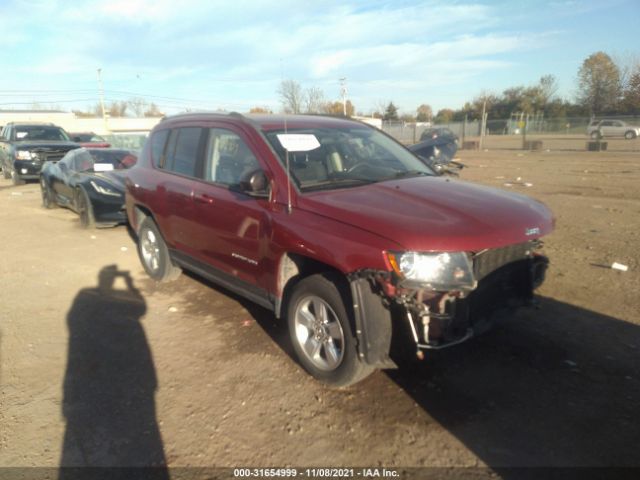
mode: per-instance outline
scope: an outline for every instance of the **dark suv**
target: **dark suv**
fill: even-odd
[[[303,367],[319,380],[338,387],[354,383],[378,368],[394,368],[391,352],[392,341],[421,358],[428,349],[438,349],[459,343],[482,331],[504,308],[531,303],[534,289],[542,282],[548,261],[539,253],[540,237],[553,230],[553,216],[544,205],[525,196],[437,176],[407,149],[377,129],[356,121],[318,116],[245,116],[234,114],[185,114],[167,118],[152,130],[138,161],[127,177],[126,207],[129,220],[137,235],[139,256],[147,273],[159,282],[174,279],[184,267],[273,311],[276,317],[286,319],[295,351]]]
[[[78,143],[71,142],[67,134],[62,128],[49,123],[15,123],[11,122],[4,126],[0,135],[0,161],[5,179],[11,178],[15,185],[23,184],[25,180],[37,180],[44,163],[48,161],[58,161],[69,151],[80,147]]]

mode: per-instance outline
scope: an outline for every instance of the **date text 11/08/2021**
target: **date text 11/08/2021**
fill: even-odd
[[[233,478],[259,478],[286,477],[293,478],[297,477],[316,478],[397,478],[401,475],[397,470],[384,468],[307,468],[303,469],[287,468],[237,468],[233,470]]]

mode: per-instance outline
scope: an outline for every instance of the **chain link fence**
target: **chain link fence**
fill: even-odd
[[[422,134],[425,130],[433,128],[449,128],[460,140],[460,148],[507,149],[530,149],[533,142],[543,142],[535,144],[535,149],[554,150],[588,150],[588,144],[591,140],[587,134],[587,129],[591,122],[603,119],[621,120],[630,125],[640,127],[640,116],[573,117],[545,119],[541,117],[530,116],[528,119],[515,115],[508,119],[488,120],[486,124],[486,135],[481,138],[481,122],[477,120],[464,122],[455,122],[440,124],[433,124],[396,122],[383,122],[382,130],[407,146],[419,142]],[[607,150],[640,152],[640,137],[628,140],[621,137],[606,137],[601,140],[607,143]]]

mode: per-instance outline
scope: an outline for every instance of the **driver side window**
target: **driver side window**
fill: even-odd
[[[242,177],[250,172],[261,169],[258,161],[243,139],[233,132],[224,129],[216,128],[210,129],[206,153],[203,176],[206,181],[228,186],[233,187],[238,186]]]

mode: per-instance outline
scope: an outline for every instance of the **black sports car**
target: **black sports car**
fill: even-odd
[[[136,154],[129,150],[105,148],[79,148],[68,153],[58,162],[47,161],[43,166],[40,178],[43,206],[47,208],[53,208],[57,205],[69,208],[79,214],[81,225],[87,228],[95,225],[104,226],[112,226],[126,222],[126,214],[124,208],[124,178],[127,169],[134,165],[137,160]]]

